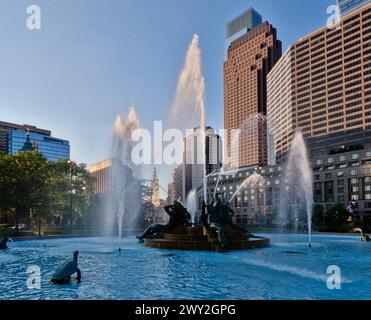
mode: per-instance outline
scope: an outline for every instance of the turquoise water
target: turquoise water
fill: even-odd
[[[313,248],[308,248],[306,235],[267,235],[272,239],[270,248],[248,251],[239,251],[223,254],[208,252],[195,252],[156,250],[143,247],[133,238],[124,239],[122,246],[122,253],[118,253],[117,246],[113,240],[104,238],[90,238],[23,241],[9,244],[10,250],[0,251],[0,299],[193,299],[349,299],[371,299],[371,243],[362,243],[358,237],[324,236],[313,236]],[[48,281],[57,267],[73,254],[76,249],[80,251],[79,266],[82,272],[82,283],[59,286],[51,285]],[[326,272],[329,265],[338,265],[341,270],[341,290],[328,290],[327,285],[328,276]],[[31,265],[39,266],[41,270],[41,289],[27,289],[27,268]]]

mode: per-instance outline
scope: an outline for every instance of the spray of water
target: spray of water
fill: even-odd
[[[196,190],[191,190],[187,196],[186,201],[186,206],[188,211],[191,215],[191,222],[194,223],[195,223],[195,219],[197,208],[197,201]]]
[[[201,51],[199,47],[199,36],[195,34],[190,45],[189,45],[185,60],[184,66],[179,76],[174,103],[171,109],[170,116],[172,125],[183,130],[190,129],[199,126],[201,130],[201,140],[203,144],[202,148],[200,148],[202,155],[197,159],[203,159],[204,169],[203,177],[204,189],[204,198],[207,202],[206,183],[206,164],[205,143],[206,132],[205,117],[205,81],[202,70],[202,64]]]
[[[239,186],[235,192],[232,196],[229,201],[229,203],[233,203],[232,202],[241,190],[248,188],[250,189],[256,187],[260,189],[260,186],[264,186],[266,180],[263,176],[258,173],[253,173],[253,174],[245,179]]]
[[[118,226],[119,242],[121,242],[123,228],[129,231],[133,227],[140,212],[141,200],[141,186],[140,182],[141,168],[133,163],[131,155],[133,144],[131,137],[133,131],[139,128],[139,122],[134,108],[130,108],[126,117],[119,116],[116,118],[112,150],[112,185],[113,191],[112,193],[111,214],[106,215],[108,219],[107,224],[110,230],[116,225]]]
[[[281,193],[279,217],[280,223],[282,227],[286,227],[288,225],[293,225],[296,232],[298,229],[298,224],[301,220],[301,212],[305,213],[308,230],[309,246],[311,246],[312,241],[311,237],[312,229],[312,218],[313,196],[313,180],[312,171],[305,143],[302,133],[299,130],[295,135],[291,143],[287,164],[284,173],[284,177]]]

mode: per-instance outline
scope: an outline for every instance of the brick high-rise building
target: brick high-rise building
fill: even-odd
[[[281,56],[282,51],[281,47],[281,43],[277,38],[277,33],[275,28],[267,22],[264,22],[245,33],[231,43],[228,50],[228,57],[224,64],[224,126],[227,131],[225,139],[225,150],[228,156],[239,158],[231,160],[235,165],[240,167],[254,165],[263,165],[267,163],[267,139],[266,120],[258,115],[266,116],[267,106],[267,75]],[[244,126],[240,136],[238,146],[233,146],[233,129],[239,129]],[[232,151],[238,149],[238,155]]]
[[[311,157],[333,153],[340,148],[361,149],[371,144],[371,3],[364,6],[353,11],[341,19],[340,28],[330,29],[326,26],[304,37],[290,47],[268,76],[268,113],[272,136],[272,145],[270,149],[279,161],[285,158],[293,133],[297,129],[302,129]]]

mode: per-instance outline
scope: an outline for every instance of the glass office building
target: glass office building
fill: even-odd
[[[254,8],[249,8],[237,17],[231,21],[227,24],[227,28],[225,48],[226,57],[227,59],[228,49],[231,43],[235,40],[239,38],[253,29],[262,23],[262,17]]]
[[[371,1],[371,0],[337,0],[337,3],[340,8],[341,15],[343,16],[349,13],[354,10],[359,8],[367,3],[370,3]]]
[[[30,132],[29,136],[34,149],[46,157],[48,160],[55,161],[63,159],[70,159],[70,148],[69,141],[56,138],[46,135],[39,133]],[[14,154],[22,149],[27,139],[27,132],[23,130],[9,130],[8,135],[7,147],[8,147],[7,154]]]

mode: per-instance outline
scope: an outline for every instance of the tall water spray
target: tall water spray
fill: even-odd
[[[201,51],[199,47],[199,36],[195,34],[189,47],[186,56],[184,65],[179,77],[174,103],[171,109],[170,122],[178,128],[184,130],[193,128],[199,126],[201,130],[201,138],[202,148],[200,148],[202,155],[196,159],[202,159],[203,168],[204,199],[207,201],[206,160],[205,146],[206,138],[205,109],[205,81],[202,70],[202,64]]]
[[[253,173],[253,174],[246,178],[238,187],[235,192],[232,196],[229,201],[229,203],[233,203],[232,202],[241,190],[246,189],[258,188],[259,190],[261,189],[263,190],[266,180],[263,176],[258,173]]]
[[[188,211],[191,215],[191,222],[194,223],[195,223],[195,219],[197,210],[197,197],[196,190],[191,190],[187,196],[186,201],[186,207]]]
[[[121,242],[123,228],[129,231],[133,228],[140,212],[141,204],[141,185],[140,181],[141,167],[133,163],[131,155],[133,144],[131,137],[134,130],[139,129],[139,122],[134,108],[131,107],[126,117],[119,116],[116,118],[112,150],[112,193],[111,214],[106,215],[108,219],[107,223],[111,231],[115,224],[118,228],[119,242]]]
[[[279,217],[279,222],[283,228],[288,226],[286,225],[294,225],[295,232],[297,231],[299,222],[301,221],[301,217],[300,212],[304,212],[304,216],[306,216],[306,220],[308,231],[308,236],[309,246],[311,246],[312,240],[312,218],[313,196],[313,172],[310,163],[306,146],[302,133],[299,130],[295,135],[291,143],[288,160],[284,171],[283,180],[281,184],[281,193]]]

